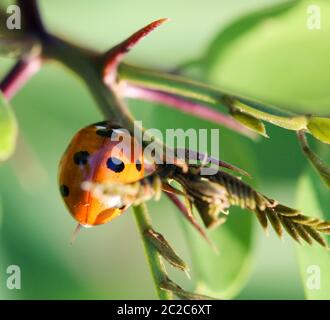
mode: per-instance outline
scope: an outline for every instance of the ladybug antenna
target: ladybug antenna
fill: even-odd
[[[82,226],[79,222],[78,224],[73,232],[72,236],[71,237],[70,243],[72,246],[75,241],[82,227]]]

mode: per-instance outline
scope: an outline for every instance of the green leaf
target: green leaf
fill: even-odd
[[[0,161],[4,161],[8,159],[13,153],[15,148],[18,131],[16,119],[12,110],[8,103],[2,94],[0,94]]]
[[[298,115],[293,113],[289,113],[279,109],[273,106],[268,105],[254,102],[245,98],[236,97],[237,100],[234,103],[234,107],[243,112],[257,119],[266,121],[286,129],[291,130],[301,130],[306,129],[307,124],[307,120],[306,116],[302,115]]]
[[[330,118],[325,118],[313,116],[312,115],[308,122],[307,126],[311,134],[315,137],[321,141],[325,143],[330,144]]]
[[[298,253],[298,259],[300,267],[302,282],[307,299],[330,299],[330,272],[329,268],[330,262],[330,252],[316,245],[313,247],[296,245],[296,249]],[[318,178],[315,171],[310,168],[302,177],[299,182],[297,201],[297,206],[306,212],[306,214],[323,219],[330,220],[330,214],[329,210],[330,204],[329,192],[324,187]]]
[[[324,17],[330,17],[330,5],[322,1],[316,0],[312,5],[319,5],[321,10],[323,23],[321,30],[309,30],[306,25],[308,16],[306,9],[310,3],[306,1],[290,1],[251,13],[238,19],[222,30],[202,59],[202,67],[207,69],[207,78],[215,87],[173,75],[122,64],[119,69],[119,77],[132,84],[159,91],[163,91],[202,104],[210,106],[220,111],[224,105],[228,109],[235,107],[245,114],[260,120],[265,121],[289,130],[307,130],[308,117],[302,113],[311,114],[320,112],[324,113],[328,112],[330,101],[328,93],[329,74],[327,71],[330,67],[329,58],[330,52],[327,44],[330,33],[330,29]],[[228,103],[228,97],[234,104]]]
[[[239,111],[233,110],[232,109],[231,114],[235,120],[236,120],[245,126],[254,131],[264,136],[264,137],[268,137],[267,133],[266,132],[265,125],[258,119],[245,113]]]
[[[237,92],[245,96],[300,113],[316,113],[328,114],[330,102],[329,91],[330,74],[328,71],[330,67],[330,48],[328,41],[330,34],[330,24],[328,23],[330,15],[330,5],[328,1],[317,0],[313,1],[301,0],[303,1],[293,1],[254,12],[238,19],[221,31],[210,47],[204,59],[212,83],[228,91]],[[310,5],[319,6],[321,14],[321,29],[309,29],[307,23],[310,16],[307,9]]]
[[[190,252],[192,256],[192,263],[193,279],[197,279],[197,285],[196,290],[198,293],[214,297],[220,299],[229,299],[237,295],[244,285],[251,271],[251,260],[252,242],[251,238],[252,220],[253,216],[247,212],[240,209],[234,208],[230,210],[230,217],[226,223],[209,232],[211,240],[218,247],[219,253],[217,254],[192,230],[186,230]]]

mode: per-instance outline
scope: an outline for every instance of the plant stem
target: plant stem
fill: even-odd
[[[204,104],[212,106],[215,104],[220,105],[228,95],[219,90],[210,86],[201,84],[201,83],[175,75],[160,71],[142,68],[124,63],[120,64],[118,71],[119,80],[124,80],[133,85],[163,92],[189,99]]]
[[[142,87],[127,83],[124,88],[124,93],[125,97],[130,98],[140,99],[146,101],[156,102],[164,104],[166,106],[172,107],[186,113],[194,115],[198,117],[215,123],[220,124],[234,131],[242,134],[248,137],[252,138],[256,138],[256,134],[242,125],[230,116],[224,114],[217,111],[216,110],[196,102],[190,101],[181,97],[167,92],[163,92]]]
[[[145,251],[155,286],[158,297],[162,300],[170,300],[174,298],[171,292],[164,290],[160,288],[161,284],[168,280],[166,271],[162,261],[160,255],[155,247],[153,246],[145,235],[148,229],[152,228],[151,223],[151,219],[148,212],[147,208],[145,204],[141,204],[141,205],[133,207],[134,214],[138,228],[140,232],[144,246]]]
[[[1,82],[0,85],[0,89],[9,101],[18,91],[40,68],[42,63],[40,57],[37,56],[32,58],[29,57],[23,58],[17,62],[14,66]]]
[[[311,163],[312,165],[317,171],[321,177],[324,181],[326,185],[330,188],[330,167],[315,153],[312,150],[309,146],[306,136],[305,132],[302,130],[297,132],[298,140],[300,144],[301,148]]]
[[[20,8],[23,14],[23,18],[24,28],[27,32],[32,33],[36,35],[41,36],[45,33],[45,31],[39,11],[37,0],[17,0],[17,4]]]
[[[176,75],[169,73],[143,68],[122,63],[119,67],[118,72],[118,79],[124,83],[128,83],[130,86],[142,88],[162,93],[162,99],[167,96],[172,99],[175,95],[177,104],[181,101],[189,101],[198,105],[212,108],[218,112],[219,108],[222,107],[230,111],[234,108],[245,114],[249,115],[260,120],[269,122],[286,129],[295,131],[299,130],[306,129],[307,121],[306,116],[283,110],[236,94],[221,90],[212,86],[201,83]]]
[[[52,59],[61,63],[71,70],[85,82],[91,93],[94,97],[101,111],[104,115],[106,119],[117,122],[129,130],[133,132],[133,119],[125,103],[112,88],[108,88],[103,81],[101,67],[98,63],[99,55],[98,53],[72,44],[52,35],[48,35],[46,40],[43,44],[43,54],[47,59]]]

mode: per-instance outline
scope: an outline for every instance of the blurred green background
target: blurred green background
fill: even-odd
[[[144,66],[170,70],[194,60],[193,67],[187,69],[187,74],[220,87],[301,112],[329,113],[330,53],[330,10],[328,1],[295,1],[293,5],[277,6],[286,1],[256,0],[155,1],[147,0],[134,1],[40,0],[42,14],[49,29],[78,43],[103,50],[109,48],[152,20],[167,16],[172,20],[159,29],[130,53],[126,61]],[[0,165],[1,246],[0,255],[0,299],[151,299],[156,297],[133,217],[130,211],[107,225],[82,231],[72,247],[69,243],[75,223],[64,207],[57,188],[57,172],[58,162],[72,136],[79,128],[102,119],[94,102],[82,83],[68,71],[58,65],[48,63],[19,93],[12,101],[20,128],[19,144],[15,155],[9,162]],[[268,125],[267,129],[271,139],[253,142],[221,128],[221,152],[223,159],[234,162],[254,175],[262,192],[294,207],[298,179],[307,164],[297,144],[294,133]],[[247,265],[241,280],[243,288],[235,297],[242,299],[303,299],[304,293],[294,247],[290,238],[281,243],[272,232],[267,238],[256,224],[253,235]],[[217,126],[192,117],[158,106],[132,101],[132,111],[147,127],[170,128],[213,128]],[[177,210],[164,197],[160,202],[149,205],[155,228],[164,234],[186,261],[192,261]],[[22,290],[8,290],[6,286],[6,267],[12,264],[20,266],[22,274]],[[321,30],[310,30],[305,26],[308,17],[307,8],[311,3],[321,6]],[[174,270],[170,270],[171,277],[186,288],[193,289],[193,283]],[[2,77],[12,64],[12,60],[0,58],[0,70]],[[219,248],[228,255],[235,255],[236,246]],[[241,219],[251,213],[230,218],[239,230]]]

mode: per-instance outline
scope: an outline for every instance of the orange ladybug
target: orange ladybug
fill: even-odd
[[[67,207],[74,218],[78,221],[80,225],[85,227],[105,224],[125,211],[128,207],[109,207],[93,196],[90,191],[86,191],[82,189],[83,182],[102,183],[112,181],[119,183],[130,183],[141,179],[144,175],[144,168],[142,156],[142,151],[137,148],[137,141],[130,136],[128,132],[114,125],[109,122],[105,121],[88,126],[80,130],[73,138],[62,158],[60,162],[59,173],[59,180],[60,192]]]

